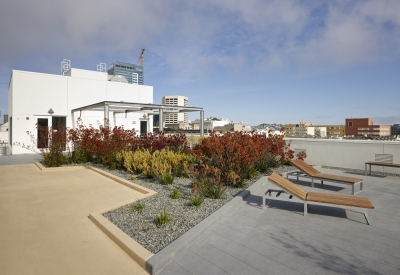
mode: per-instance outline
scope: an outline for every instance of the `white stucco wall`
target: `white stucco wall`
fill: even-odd
[[[307,163],[315,165],[323,165],[337,167],[359,169],[365,170],[365,162],[375,160],[375,154],[393,154],[393,162],[400,164],[400,142],[396,141],[383,141],[361,140],[324,140],[320,139],[292,138],[285,138],[285,140],[290,141],[290,147],[292,150],[299,149],[305,149],[307,156],[305,160]],[[372,171],[383,171],[396,173],[400,173],[400,169],[396,168],[392,168],[372,166]]]
[[[0,132],[0,143],[7,142],[8,140],[8,132],[4,131],[6,132]]]
[[[107,79],[107,74],[106,72],[102,72],[87,70],[72,68],[66,73],[67,76],[71,76],[75,78],[80,78],[89,79],[106,81]]]
[[[107,74],[105,73],[75,69],[71,69],[70,76],[55,75],[13,70],[9,90],[9,116],[13,117],[12,134],[12,143],[17,142],[27,144],[31,144],[30,138],[25,132],[30,131],[36,135],[36,124],[38,118],[48,118],[49,126],[51,126],[51,116],[61,116],[66,117],[67,127],[73,127],[72,123],[71,110],[77,108],[105,101],[144,103],[153,103],[153,86],[135,85],[124,83],[107,81]],[[143,113],[129,113],[125,119],[125,114],[119,114],[115,117],[117,126],[123,125],[127,129],[135,128],[139,132]],[[85,125],[91,124],[96,127],[98,123],[104,124],[104,112],[83,111],[81,117]],[[12,154],[24,154],[32,152],[17,146],[12,146]],[[152,131],[152,116],[148,121],[148,131]],[[111,111],[109,115],[110,121],[110,125],[114,126],[113,116]],[[51,115],[47,114],[50,108],[55,112]],[[75,112],[75,121],[79,116],[79,112]]]

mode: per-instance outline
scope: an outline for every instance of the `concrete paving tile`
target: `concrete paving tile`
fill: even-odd
[[[265,274],[264,273],[234,257],[221,250],[220,250],[213,246],[199,239],[195,244],[192,245],[191,250],[198,255],[204,258],[220,268],[229,274],[261,274]]]
[[[368,261],[369,259],[358,255],[358,254],[353,255],[353,254],[345,250],[337,248],[335,242],[331,242],[329,238],[327,239],[321,238],[322,241],[317,242],[313,239],[309,239],[303,236],[298,236],[294,239],[290,232],[286,232],[284,235],[282,232],[277,232],[273,235],[268,235],[273,237],[273,242],[271,243],[275,246],[288,251],[291,251],[297,255],[307,258],[313,261],[317,262],[321,265],[325,265],[326,263],[331,261],[336,258],[335,262],[342,263],[343,266],[350,265],[351,267],[351,262],[348,261],[348,259],[354,258],[360,262]],[[269,237],[261,232],[254,235],[258,240],[263,241],[268,241]],[[279,242],[283,244],[282,246],[279,246]],[[242,232],[246,233],[249,232],[245,230]],[[374,268],[372,265],[370,268]],[[330,254],[330,257],[327,256]]]
[[[301,274],[294,269],[284,264],[278,262],[256,251],[236,242],[222,236],[214,233],[215,234],[208,234],[203,236],[201,239],[211,245],[212,245],[239,260],[265,273],[270,274]],[[265,247],[265,249],[270,249],[274,247]]]
[[[364,247],[369,249],[368,251],[372,250],[370,249],[377,251],[375,252],[369,252],[367,253],[372,254],[385,263],[396,266],[397,265],[393,265],[398,261],[398,258],[395,256],[392,257],[391,252],[395,253],[399,256],[398,250],[389,248],[389,249],[386,248],[382,246],[380,251],[377,248],[377,246],[368,247],[365,243],[361,237],[361,242],[359,242],[362,247],[359,247],[359,245],[356,245],[356,248],[352,247],[352,251],[360,249],[361,251],[363,246]],[[312,236],[314,239],[319,238],[317,239],[323,240],[327,236],[323,234],[320,234],[316,231],[314,231]],[[333,244],[335,241],[338,246],[337,242],[341,242],[340,238],[333,237],[335,238],[328,238],[327,240]],[[349,241],[351,240],[351,236],[350,236],[348,241],[347,239],[345,245],[347,246]],[[365,255],[363,255],[367,257],[369,256]],[[351,243],[355,243],[354,241]]]
[[[178,262],[173,261],[160,271],[156,273],[158,274],[155,275],[191,275],[191,273],[190,273],[177,263]]]
[[[178,264],[184,269],[194,275],[209,274],[218,274],[225,275],[229,274],[214,264],[190,250],[186,250],[180,254],[175,261]]]
[[[244,236],[231,238],[230,234],[224,231],[224,237],[228,238],[229,242],[236,242],[241,245],[261,254],[266,257],[277,262],[285,265],[297,270],[303,266],[308,265],[312,262],[306,257],[299,256],[291,253],[287,251],[268,243],[268,238],[263,238],[263,240],[256,239],[249,235],[242,233],[240,233]],[[213,233],[217,234],[216,232]],[[228,244],[225,245],[228,246]]]

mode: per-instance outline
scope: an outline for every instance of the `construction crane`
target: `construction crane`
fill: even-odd
[[[143,56],[145,49],[143,49],[145,48],[141,49],[141,53],[137,61],[138,64],[139,62],[139,65],[143,67],[144,62],[143,57]]]

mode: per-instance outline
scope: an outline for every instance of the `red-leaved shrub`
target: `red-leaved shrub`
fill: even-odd
[[[220,169],[221,173],[220,178],[221,183],[225,184],[242,186],[244,180],[253,177],[257,171],[257,164],[264,158],[269,155],[281,162],[286,162],[294,157],[293,152],[283,138],[283,135],[271,135],[267,137],[255,133],[247,134],[241,132],[218,134],[211,132],[209,137],[204,139],[200,144],[190,151],[203,165]]]

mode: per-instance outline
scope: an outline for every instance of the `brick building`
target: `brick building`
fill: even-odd
[[[349,118],[351,119],[346,119],[345,130],[346,137],[347,136],[387,136],[391,134],[391,126],[387,125],[374,125],[374,120],[371,118]]]

